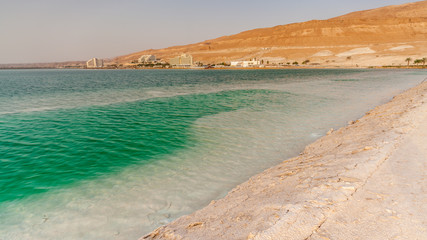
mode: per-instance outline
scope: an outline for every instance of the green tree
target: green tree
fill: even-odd
[[[309,63],[311,61],[307,59],[308,60],[303,61],[302,64],[304,64],[304,65]]]
[[[412,58],[409,57],[404,60],[407,62],[407,63],[408,68],[411,60],[412,62]]]
[[[299,63],[296,61],[291,64],[295,65],[298,65]]]
[[[418,67],[418,63],[419,64],[423,61],[420,59],[416,59],[415,61],[414,59],[414,65],[415,63]]]

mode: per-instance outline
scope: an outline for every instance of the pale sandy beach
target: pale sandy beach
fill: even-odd
[[[427,81],[397,96],[391,101],[370,111],[362,118],[336,131],[329,131],[327,135],[306,147],[299,156],[288,160],[257,175],[232,190],[225,198],[212,202],[204,208],[188,216],[184,216],[165,226],[159,228],[140,239],[320,239],[427,239],[427,146],[425,142],[427,138]]]

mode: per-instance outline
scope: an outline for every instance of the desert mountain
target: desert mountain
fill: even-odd
[[[143,54],[153,54],[168,61],[172,57],[185,53],[193,55],[194,60],[205,63],[216,63],[255,58],[274,63],[282,63],[309,60],[311,64],[337,66],[365,66],[396,65],[405,64],[405,60],[408,56],[413,59],[427,57],[427,0],[419,2],[389,6],[370,10],[355,12],[326,20],[314,20],[306,22],[278,26],[270,28],[255,29],[230,36],[226,36],[190,45],[169,47],[170,48],[143,51],[115,58],[113,61],[117,63],[127,63],[137,59]]]

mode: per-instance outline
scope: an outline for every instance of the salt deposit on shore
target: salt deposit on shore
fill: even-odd
[[[427,235],[427,182],[426,178],[427,166],[427,147],[424,142],[427,138],[427,81],[395,97],[392,101],[369,112],[362,118],[336,131],[329,131],[328,135],[311,144],[297,157],[288,160],[253,177],[249,180],[233,189],[227,196],[188,216],[184,216],[169,224],[160,228],[140,239],[424,239]]]

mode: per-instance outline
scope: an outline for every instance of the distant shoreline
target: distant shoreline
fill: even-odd
[[[247,68],[241,67],[220,67],[214,68],[216,67],[210,68],[129,68],[131,67],[123,68],[94,68],[66,67],[16,67],[4,68],[0,67],[0,70],[44,70],[48,69],[67,70],[77,69],[78,70],[273,70],[296,69],[412,69],[410,70],[419,69],[427,69],[427,65],[425,66],[374,66],[364,67],[332,66],[295,66],[273,67],[245,67]]]

